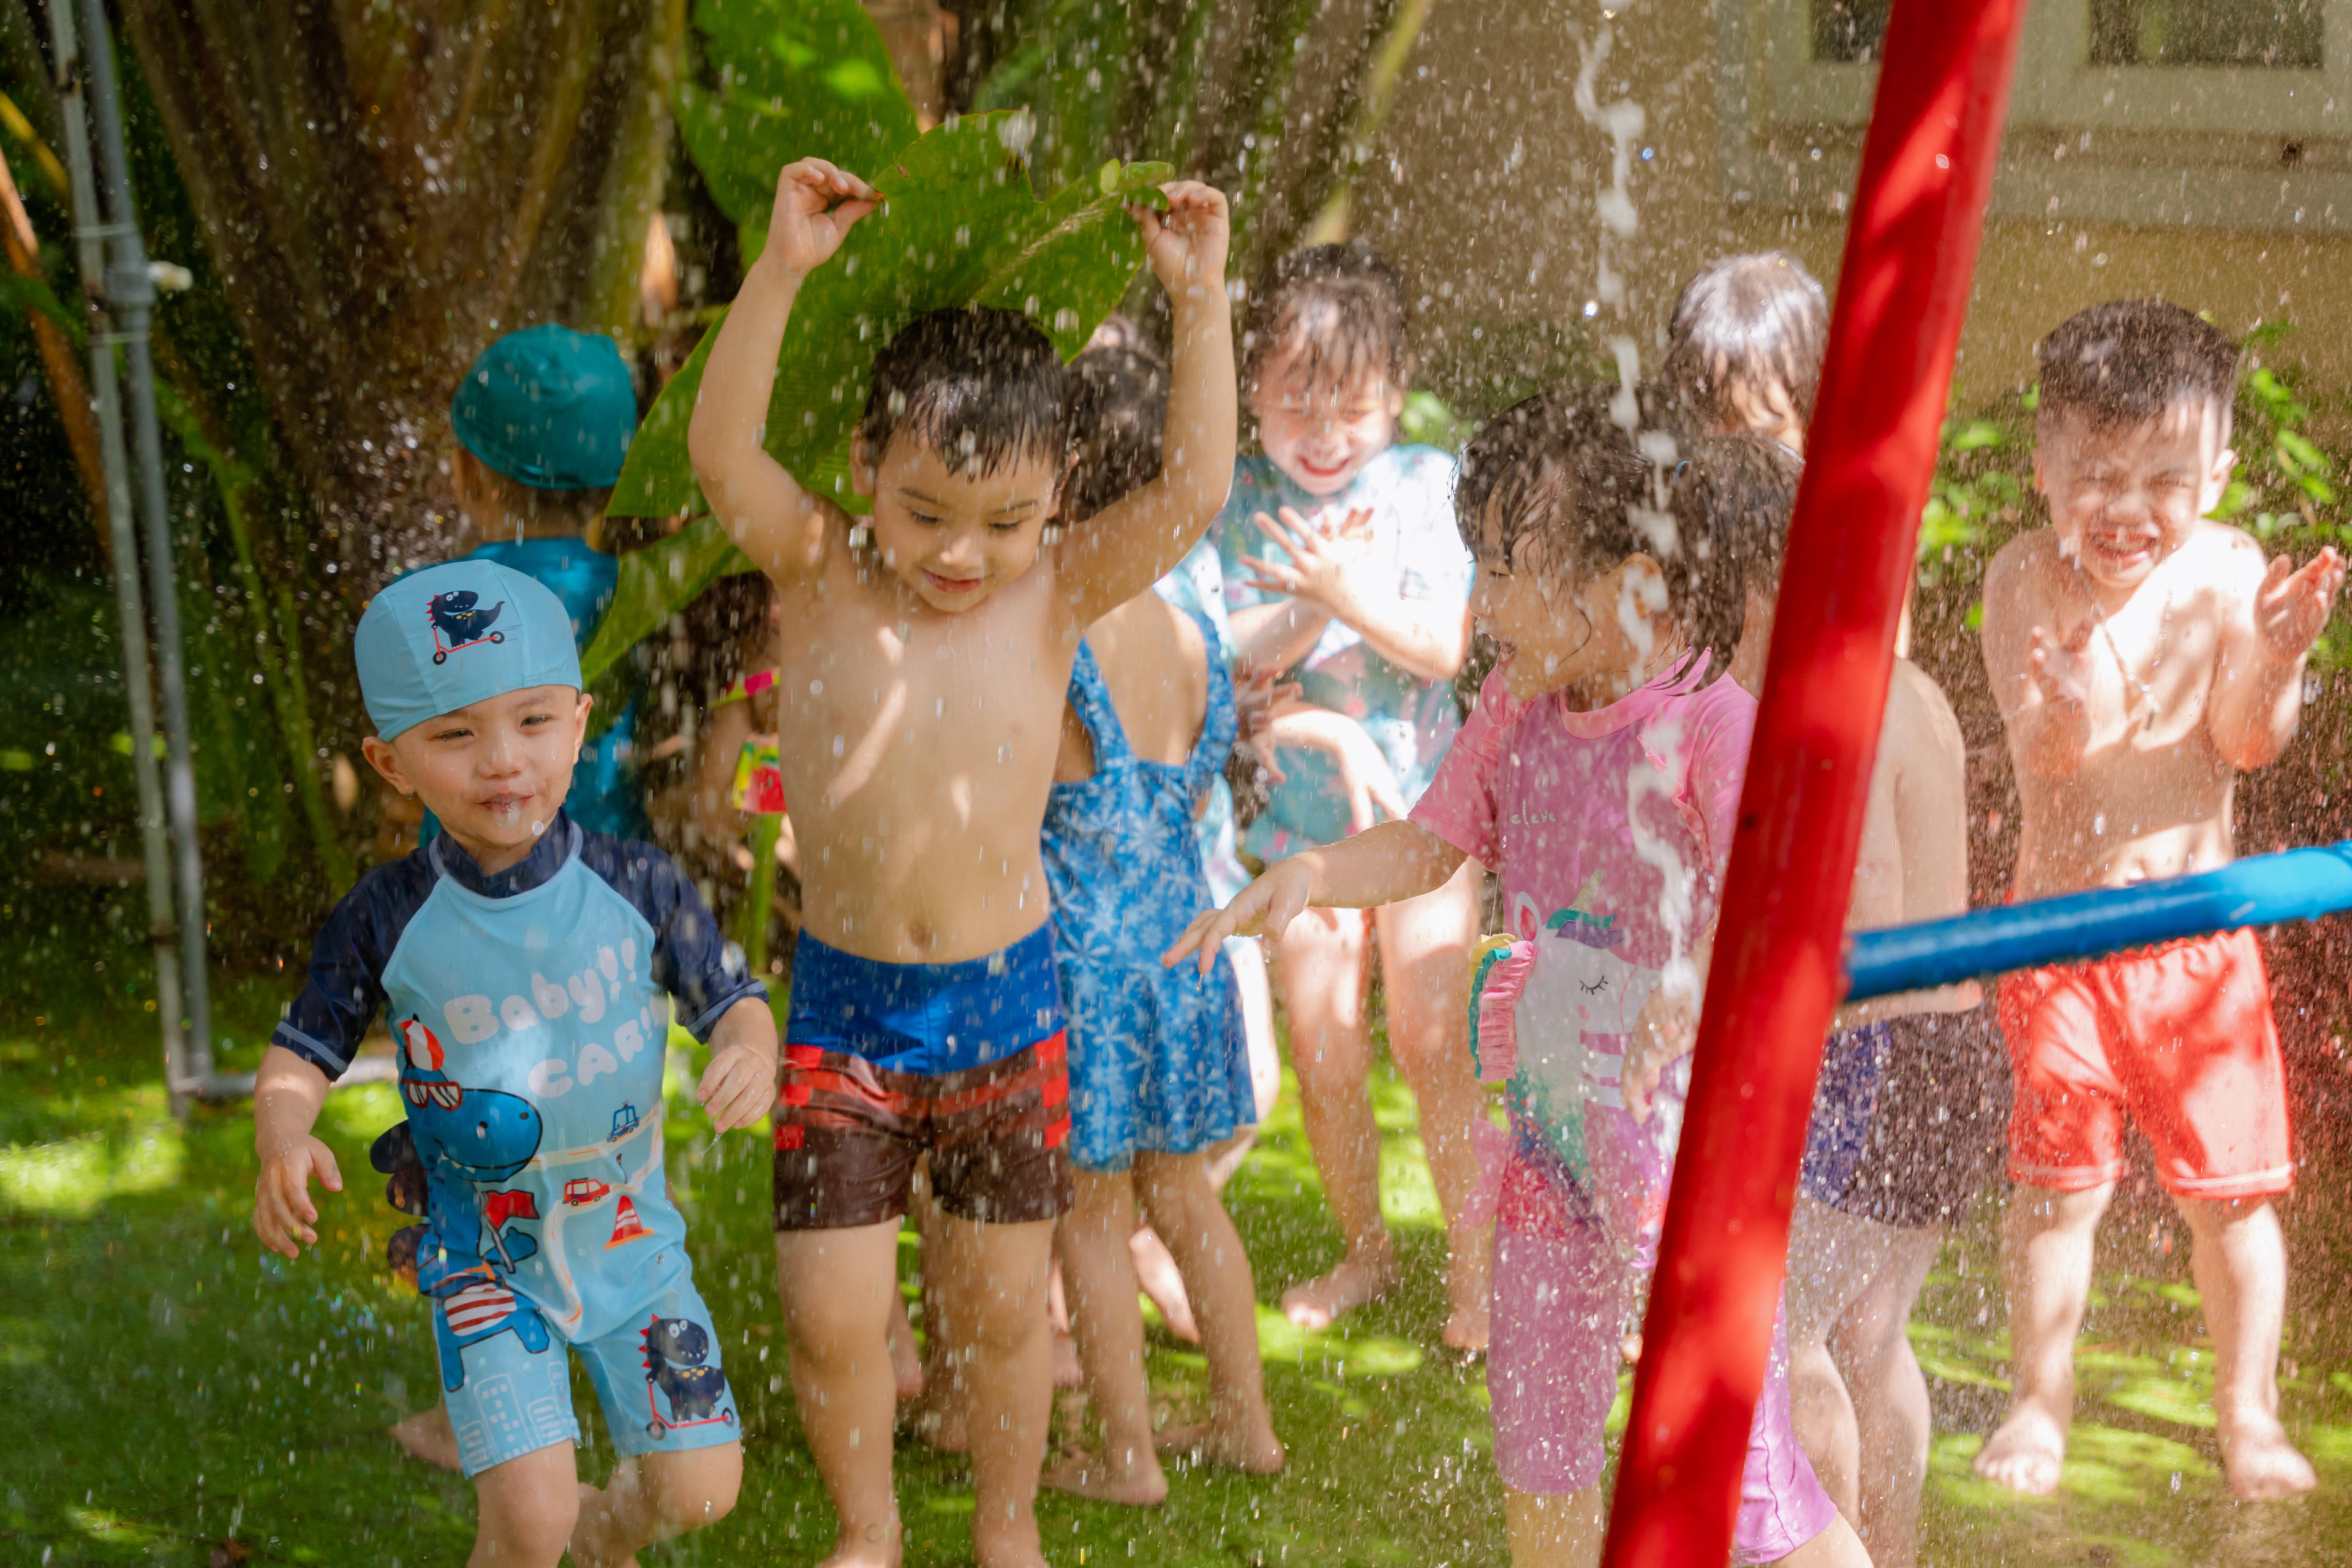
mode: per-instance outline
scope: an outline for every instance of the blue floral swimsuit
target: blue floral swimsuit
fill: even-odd
[[[1193,814],[1219,774],[1236,734],[1235,705],[1213,626],[1197,615],[1206,647],[1210,699],[1200,738],[1181,765],[1144,761],[1130,747],[1090,647],[1081,645],[1067,698],[1093,741],[1097,772],[1086,781],[1053,785],[1044,826],[1043,857],[1055,903],[1055,961],[1068,1024],[1073,1163],[1090,1173],[1124,1172],[1137,1150],[1180,1154],[1202,1152],[1255,1121],[1255,1107],[1236,981],[1223,955],[1205,979],[1191,963],[1165,969],[1158,959],[1195,915],[1213,907]]]

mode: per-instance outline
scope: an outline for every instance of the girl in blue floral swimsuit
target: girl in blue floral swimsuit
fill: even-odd
[[[1103,1426],[1102,1451],[1073,1456],[1045,1474],[1045,1484],[1108,1500],[1150,1505],[1165,1499],[1168,1485],[1156,1457],[1132,1251],[1138,1205],[1175,1257],[1201,1331],[1213,1390],[1211,1420],[1190,1438],[1202,1457],[1265,1474],[1284,1464],[1263,1394],[1254,1279],[1239,1238],[1210,1178],[1208,1152],[1255,1121],[1255,1103],[1234,975],[1223,960],[1208,975],[1162,967],[1158,956],[1196,913],[1213,907],[1194,824],[1236,736],[1233,689],[1208,618],[1177,610],[1149,588],[1091,626],[1075,664],[1042,844],[1054,904],[1056,963],[1068,1028],[1075,1201],[1055,1238],[1091,1404]],[[1076,361],[1080,458],[1064,496],[1074,526],[1159,467],[1152,362],[1129,351],[1095,350]]]

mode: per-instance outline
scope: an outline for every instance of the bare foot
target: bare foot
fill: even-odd
[[[1201,1334],[1175,1260],[1164,1243],[1148,1226],[1140,1227],[1130,1237],[1130,1250],[1140,1288],[1155,1306],[1171,1333],[1188,1343],[1200,1343]]]
[[[1972,1462],[1977,1475],[2028,1495],[2048,1496],[2059,1486],[2065,1448],[2065,1430],[2036,1405],[2017,1405]]]
[[[1064,1390],[1082,1388],[1084,1383],[1084,1372],[1076,1352],[1074,1335],[1069,1331],[1057,1329],[1054,1331],[1053,1347],[1053,1387]]]
[[[2226,1477],[2233,1495],[2247,1500],[2272,1500],[2312,1491],[2317,1484],[2315,1470],[2303,1455],[2294,1447],[2276,1418],[2266,1416],[2233,1423],[2219,1434]]]
[[[909,1403],[901,1414],[901,1422],[917,1440],[937,1452],[960,1455],[969,1451],[969,1440],[961,1402],[953,1398],[943,1379],[939,1387],[920,1399]]]
[[[972,1531],[973,1554],[980,1568],[1047,1568],[1034,1516],[1019,1521],[1003,1521],[987,1524],[976,1516]]]
[[[1482,1300],[1475,1306],[1456,1306],[1442,1331],[1442,1342],[1448,1349],[1471,1356],[1484,1355],[1487,1348],[1490,1332],[1490,1314],[1487,1303]]]
[[[1262,1419],[1244,1427],[1214,1421],[1190,1426],[1166,1429],[1155,1436],[1155,1446],[1161,1454],[1187,1458],[1196,1462],[1220,1465],[1256,1475],[1276,1475],[1284,1469],[1287,1456],[1268,1421]]]
[[[1076,1453],[1046,1469],[1039,1478],[1043,1486],[1097,1500],[1131,1506],[1156,1506],[1165,1501],[1169,1490],[1166,1478],[1155,1456],[1148,1450],[1138,1454],[1130,1449],[1122,1464],[1103,1454]]]
[[[454,1432],[445,1406],[436,1405],[430,1411],[410,1415],[387,1428],[397,1444],[412,1457],[447,1471],[456,1472],[461,1468],[461,1461]]]
[[[1384,1247],[1374,1257],[1365,1258],[1351,1254],[1324,1276],[1286,1290],[1280,1301],[1285,1314],[1295,1326],[1313,1330],[1328,1329],[1337,1318],[1352,1310],[1382,1299],[1396,1282],[1397,1270],[1392,1253]]]
[[[584,1568],[640,1568],[635,1553],[620,1559],[608,1558],[599,1554],[590,1537],[593,1526],[604,1522],[601,1507],[605,1495],[601,1489],[586,1482],[579,1482],[579,1521],[568,1548],[568,1553],[573,1563]]]
[[[899,1568],[903,1534],[894,1527],[869,1526],[866,1540],[854,1539],[845,1533],[837,1534],[833,1552],[818,1564],[818,1568]]]

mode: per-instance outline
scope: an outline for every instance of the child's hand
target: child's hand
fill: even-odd
[[[1269,668],[1254,671],[1235,683],[1235,702],[1239,742],[1251,747],[1268,784],[1277,786],[1288,781],[1276,760],[1276,748],[1268,737],[1269,729],[1279,710],[1297,700],[1302,689],[1295,682],[1277,682],[1278,672]]]
[[[1370,514],[1369,509],[1351,511],[1338,529],[1309,525],[1293,508],[1280,508],[1280,522],[1259,512],[1253,521],[1289,558],[1286,564],[1246,555],[1242,561],[1258,574],[1250,580],[1253,586],[1292,597],[1346,622],[1354,605],[1353,574],[1366,558]]]
[[[2087,702],[2089,680],[2088,643],[2097,625],[2087,618],[2061,644],[2041,626],[2032,627],[2029,664],[2030,676],[2045,702],[2062,704],[2079,709]]]
[[[1242,890],[1224,909],[1209,910],[1196,916],[1174,944],[1160,956],[1164,966],[1172,968],[1189,956],[1197,956],[1198,972],[1205,977],[1210,972],[1227,937],[1260,935],[1278,938],[1306,908],[1312,892],[1312,872],[1297,858],[1276,863]]]
[[[757,1042],[739,1042],[715,1049],[697,1089],[697,1100],[709,1114],[715,1133],[751,1125],[769,1111],[776,1095],[776,1064],[772,1040],[763,1051]]]
[[[2324,628],[2346,576],[2346,564],[2332,545],[2299,571],[2284,553],[2271,562],[2254,601],[2255,625],[2264,647],[2282,663],[2303,658]]]
[[[1630,1036],[1621,1074],[1621,1094],[1624,1107],[1637,1123],[1647,1121],[1652,1099],[1669,1064],[1694,1050],[1699,1017],[1699,998],[1694,987],[1662,985],[1645,1002]]]
[[[864,181],[820,158],[806,158],[788,165],[780,173],[766,249],[794,276],[804,276],[835,255],[853,224],[878,205],[879,196]]]
[[[308,1192],[309,1181],[314,1173],[327,1191],[340,1193],[344,1187],[333,1153],[320,1139],[306,1134],[291,1140],[264,1159],[257,1182],[253,1220],[254,1230],[266,1248],[292,1260],[299,1257],[299,1244],[316,1247],[318,1211]]]
[[[1143,235],[1147,256],[1156,277],[1180,306],[1198,289],[1214,288],[1222,309],[1229,234],[1228,206],[1224,195],[1213,186],[1195,181],[1176,181],[1160,186],[1170,205],[1165,214],[1142,206],[1129,208]]]

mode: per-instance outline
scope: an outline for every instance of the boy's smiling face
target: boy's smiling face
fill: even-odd
[[[2221,501],[2234,464],[2220,407],[2211,402],[2176,400],[2158,420],[2115,428],[2101,428],[2076,412],[2047,414],[2037,426],[2034,467],[2037,485],[2049,507],[2060,550],[2095,586],[2128,594],[2192,536],[2198,525]]]
[[[1269,351],[1261,362],[1249,403],[1265,454],[1277,468],[1312,497],[1329,497],[1343,491],[1365,465],[1393,443],[1405,400],[1403,388],[1391,386],[1378,367],[1365,363],[1345,384],[1328,379],[1309,380],[1302,363],[1305,356],[1295,337]]]
[[[495,873],[525,858],[564,802],[593,699],[568,686],[550,685],[506,692],[413,726],[389,741],[369,736],[362,744],[366,757],[396,790],[416,795],[485,872]]]
[[[876,461],[862,433],[855,439],[852,467],[852,487],[875,503],[868,521],[875,552],[884,564],[933,609],[958,614],[974,608],[1034,565],[1046,522],[1056,513],[1064,468],[1042,454],[1024,453],[988,472],[948,458],[900,430]]]

